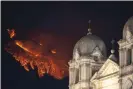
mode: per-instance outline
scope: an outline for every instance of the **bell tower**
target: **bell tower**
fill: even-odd
[[[120,82],[119,80],[120,84],[120,89],[130,89],[131,86],[132,88],[133,89],[133,17],[131,17],[126,23],[123,30],[123,40],[122,38],[119,42],[118,40],[119,48],[119,58],[120,74]],[[129,84],[125,85],[125,84],[129,82]],[[127,88],[128,87],[130,88]]]

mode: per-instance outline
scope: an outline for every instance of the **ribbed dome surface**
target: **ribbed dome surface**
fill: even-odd
[[[94,51],[96,47],[98,47],[101,53],[105,58],[106,56],[106,47],[103,41],[98,37],[94,35],[91,34],[87,35],[81,38],[76,44],[73,51],[73,56],[74,58],[76,54],[77,56],[77,51],[80,56],[87,55],[91,55]]]
[[[133,15],[132,17],[128,19],[128,20],[124,26],[123,33],[123,39],[126,39],[127,31],[128,29],[131,33],[132,35],[133,33]]]

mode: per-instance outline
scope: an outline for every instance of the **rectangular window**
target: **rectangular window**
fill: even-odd
[[[75,78],[75,83],[76,85],[79,81],[79,69],[75,69],[76,73],[76,78],[75,76],[76,80]]]
[[[131,49],[129,49],[127,55],[128,55],[127,58],[127,65],[130,65],[131,63],[131,59],[132,61],[131,56]]]

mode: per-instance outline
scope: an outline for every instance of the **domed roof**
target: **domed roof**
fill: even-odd
[[[132,17],[128,19],[128,20],[124,26],[123,31],[123,39],[126,39],[126,37],[128,33],[127,32],[131,33],[133,36],[133,15]]]
[[[73,51],[73,59],[77,59],[77,57],[82,56],[87,56],[91,55],[96,56],[101,56],[106,57],[106,47],[104,43],[100,38],[96,36],[91,34],[87,34],[87,35],[81,38],[76,44]]]

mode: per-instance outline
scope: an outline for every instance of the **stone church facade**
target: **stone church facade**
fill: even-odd
[[[76,44],[73,51],[73,56],[72,60],[69,61],[69,89],[133,89],[133,17],[130,17],[124,26],[123,31],[123,38],[118,41],[119,47],[119,58],[116,57],[114,53],[115,51],[112,47],[111,53],[109,57],[106,56],[106,48],[105,44],[102,40],[102,39],[92,34],[90,28],[87,30],[89,31],[87,35],[81,38]]]

